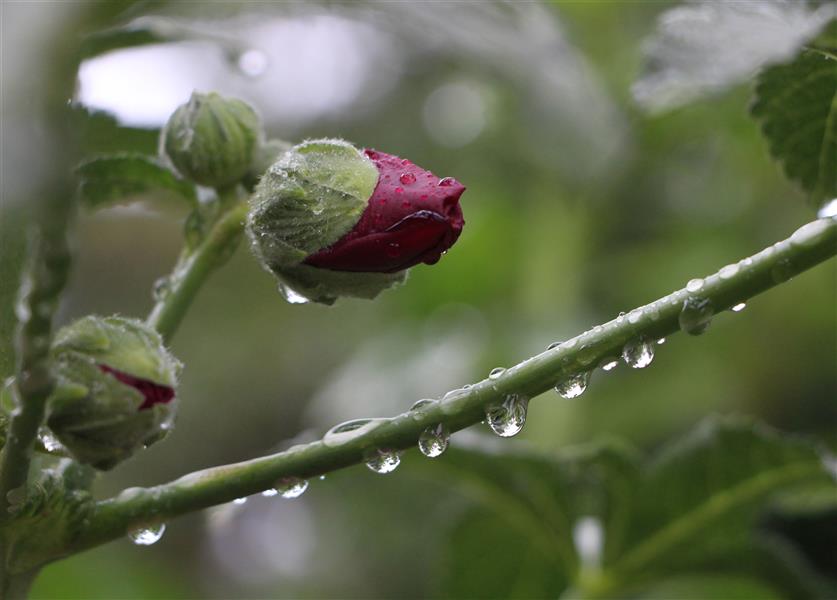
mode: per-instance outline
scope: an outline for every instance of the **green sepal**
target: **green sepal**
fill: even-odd
[[[394,273],[371,273],[338,271],[316,268],[303,264],[282,269],[279,276],[293,291],[313,302],[331,305],[341,296],[369,299],[374,299],[379,293],[396,285],[403,283],[407,275],[407,270]]]
[[[225,187],[243,180],[252,166],[261,135],[261,120],[250,105],[241,100],[223,97],[215,93],[203,94],[193,93],[189,101],[174,111],[161,133],[160,151],[182,175],[195,182],[208,187]]]
[[[259,144],[251,168],[244,180],[244,184],[247,189],[252,191],[269,168],[280,159],[283,154],[292,148],[292,144],[283,140],[277,139],[271,139]]]

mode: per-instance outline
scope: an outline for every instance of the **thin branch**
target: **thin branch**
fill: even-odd
[[[441,401],[389,419],[379,419],[340,440],[330,437],[269,456],[192,473],[169,483],[150,488],[131,488],[111,499],[99,502],[87,528],[69,551],[76,551],[98,545],[121,536],[131,527],[158,522],[266,490],[285,477],[310,478],[361,462],[376,448],[399,450],[414,447],[420,434],[428,427],[444,423],[451,432],[471,426],[484,418],[486,407],[513,393],[531,397],[549,390],[556,382],[593,368],[620,355],[626,343],[638,340],[655,340],[681,330],[681,322],[694,333],[694,316],[688,314],[691,308],[699,306],[701,318],[727,310],[834,256],[837,251],[837,219],[825,218],[805,225],[789,238],[701,280],[693,280],[687,287],[584,333],[506,370],[502,375],[447,394]],[[687,309],[685,319],[680,318],[685,305]]]
[[[168,290],[153,308],[147,319],[147,323],[156,329],[168,344],[201,286],[211,273],[229,259],[242,235],[248,208],[247,202],[237,199],[235,190],[231,189],[220,193],[223,213],[197,248],[182,255],[169,278]]]
[[[64,196],[57,196],[44,202],[30,248],[29,264],[23,276],[18,307],[19,322],[16,339],[16,351],[18,359],[15,381],[17,404],[11,414],[7,439],[0,458],[0,523],[8,519],[10,506],[23,500],[33,450],[39,429],[45,417],[46,401],[54,387],[49,354],[52,332],[52,319],[68,277],[70,258],[66,232],[75,204]]]

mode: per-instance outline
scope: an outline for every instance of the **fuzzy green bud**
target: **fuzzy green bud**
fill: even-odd
[[[57,384],[48,404],[47,424],[57,439],[77,461],[102,469],[109,469],[129,457],[138,450],[164,437],[171,427],[176,410],[175,391],[181,365],[166,349],[159,334],[140,321],[119,317],[88,316],[58,330],[52,349]]]
[[[215,93],[204,94],[193,93],[189,101],[176,109],[161,132],[160,150],[183,176],[199,184],[210,187],[223,187],[237,183],[246,177],[254,162],[261,134],[261,125],[259,117],[251,106],[242,100],[223,97]]]

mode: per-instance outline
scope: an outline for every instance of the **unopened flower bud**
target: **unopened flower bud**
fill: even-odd
[[[361,151],[345,141],[325,139],[308,141],[291,148],[265,174],[256,189],[247,227],[254,251],[263,264],[299,295],[313,301],[330,303],[340,296],[373,298],[383,290],[403,280],[407,269],[421,262],[433,265],[458,237],[464,224],[459,199],[466,188],[452,178],[441,179],[407,160],[369,149]]]
[[[203,94],[193,93],[189,101],[176,109],[161,132],[161,151],[182,175],[199,184],[210,187],[224,187],[238,182],[246,177],[252,166],[259,142],[261,125],[259,117],[250,105],[241,100],[222,97],[215,93]]]
[[[171,426],[175,412],[175,390],[181,365],[165,348],[158,333],[140,321],[119,317],[103,317],[88,316],[58,330],[52,349],[57,383],[55,391],[49,399],[47,424],[55,436],[76,460],[100,469],[109,469],[142,448],[164,437]]]

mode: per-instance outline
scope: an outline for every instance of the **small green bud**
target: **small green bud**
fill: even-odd
[[[175,390],[181,365],[165,348],[158,333],[140,321],[119,317],[103,317],[88,316],[59,330],[53,343],[52,352],[57,382],[56,389],[49,399],[47,425],[61,443],[77,461],[102,469],[109,469],[129,457],[138,450],[164,437],[171,426],[176,409]]]
[[[303,142],[284,152],[263,176],[252,197],[247,226],[253,252],[263,265],[299,296],[307,300],[330,304],[339,296],[370,298],[404,279],[405,273],[371,273],[335,271],[315,268],[302,263],[307,257],[337,242],[358,223],[378,182],[379,173],[373,162],[359,150],[347,142],[335,139],[321,139]]]
[[[215,93],[203,94],[193,93],[189,101],[176,109],[161,132],[161,154],[165,155],[182,175],[201,185],[218,188],[234,184],[245,178],[252,167],[261,134],[260,119],[252,107],[242,100],[222,97]]]

